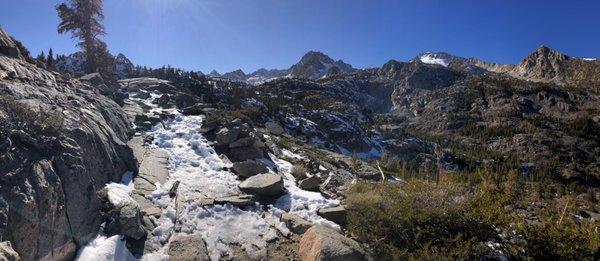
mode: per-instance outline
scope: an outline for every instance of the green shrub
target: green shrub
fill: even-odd
[[[405,185],[377,184],[359,183],[352,188],[347,200],[349,208],[349,229],[351,233],[370,242],[376,256],[383,260],[424,259],[475,259],[485,254],[488,250],[484,244],[489,240],[497,236],[493,224],[476,219],[467,213],[469,209],[468,188],[455,182],[443,181],[437,184],[411,178]]]
[[[600,123],[595,122],[589,117],[580,117],[568,123],[561,125],[561,130],[568,134],[572,136],[581,138],[594,140],[600,143]]]
[[[540,182],[526,182],[517,170],[500,175],[486,170],[478,170],[472,173],[442,174],[436,183],[413,178],[399,185],[391,184],[359,183],[351,188],[347,198],[348,210],[348,229],[352,235],[368,242],[377,260],[414,260],[479,259],[491,253],[492,249],[487,246],[487,242],[497,242],[501,251],[510,259],[557,260],[595,260],[600,254],[600,236],[597,220],[574,221],[573,215],[579,212],[582,198],[562,197],[565,190],[579,194],[596,192],[582,188],[573,188],[547,180]],[[536,217],[539,222],[532,222],[526,217]],[[539,209],[532,209],[531,205],[546,206]],[[587,204],[594,204],[595,197],[593,195]],[[464,179],[469,174],[471,179]]]
[[[245,110],[219,110],[218,112],[208,115],[205,121],[208,122],[215,122],[221,125],[225,125],[238,118],[243,122],[248,124],[253,127],[257,120],[261,119],[261,113],[259,109],[255,108]]]

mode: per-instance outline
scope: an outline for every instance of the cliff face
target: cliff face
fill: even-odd
[[[96,234],[102,221],[100,211],[101,205],[97,193],[108,182],[120,180],[122,174],[128,170],[136,170],[137,166],[131,150],[126,144],[131,125],[122,109],[113,101],[102,95],[92,86],[77,80],[67,79],[60,75],[39,68],[26,62],[12,51],[16,48],[5,32],[0,29],[0,95],[0,231],[3,241],[10,241],[23,260],[62,260],[74,257],[77,246],[82,245]]]

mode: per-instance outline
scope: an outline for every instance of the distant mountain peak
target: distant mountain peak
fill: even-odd
[[[352,66],[346,63],[341,60],[336,61],[327,55],[321,52],[317,51],[310,51],[305,54],[297,64],[293,65],[290,69],[290,76],[300,78],[318,79],[326,76],[333,67],[337,67],[336,71],[339,73],[346,73],[351,72],[355,70]]]
[[[270,81],[274,79],[285,77],[291,77],[311,79],[319,79],[323,77],[347,73],[355,71],[355,69],[350,65],[341,60],[336,61],[322,52],[311,50],[302,56],[299,62],[295,64],[288,69],[278,70],[280,69],[268,69],[262,68],[250,74],[245,74],[242,70],[238,70],[221,75],[217,75],[212,72],[208,76],[220,76],[235,81],[239,81],[254,84],[259,84]]]
[[[548,80],[561,80],[564,76],[564,62],[570,58],[566,55],[544,45],[541,45],[519,63],[515,69],[518,76],[530,78]]]

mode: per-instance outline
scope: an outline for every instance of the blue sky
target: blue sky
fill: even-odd
[[[240,68],[247,72],[262,68],[288,68],[309,50],[320,50],[335,59],[341,59],[359,68],[379,66],[391,59],[405,61],[424,51],[443,51],[466,57],[478,57],[488,61],[515,63],[538,46],[544,44],[570,55],[585,57],[600,57],[600,1],[577,1],[532,0],[520,1],[465,0],[449,1],[418,0],[412,1],[390,0],[105,0],[105,23],[108,34],[104,39],[113,53],[124,53],[136,64],[156,67],[167,64],[177,67],[208,72],[214,68],[221,72],[231,71]],[[77,50],[69,35],[60,35],[55,31],[58,20],[54,7],[60,0],[0,0],[3,10],[0,16],[0,25],[22,42],[35,54],[52,47],[56,53],[70,53]]]

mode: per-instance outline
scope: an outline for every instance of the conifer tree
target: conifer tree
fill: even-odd
[[[46,63],[48,67],[49,68],[53,68],[54,66],[54,61],[55,61],[53,52],[52,48],[50,48],[48,54],[46,61]]]
[[[38,62],[46,63],[46,57],[43,51],[36,57],[36,60],[40,61]]]
[[[59,5],[56,8],[61,21],[58,27],[58,33],[71,33],[72,38],[79,40],[78,46],[84,51],[86,58],[86,73],[98,72],[100,60],[104,59],[101,53],[106,45],[99,37],[105,34],[105,29],[102,23],[104,17],[102,4],[102,0],[67,0],[67,2]]]

